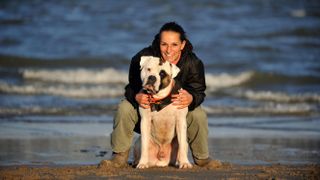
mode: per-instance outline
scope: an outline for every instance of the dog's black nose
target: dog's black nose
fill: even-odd
[[[152,75],[150,76],[149,76],[146,84],[150,84],[153,85],[156,81],[156,77]]]

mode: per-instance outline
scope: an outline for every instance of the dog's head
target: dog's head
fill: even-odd
[[[162,89],[166,88],[170,83],[173,78],[176,77],[180,70],[179,69],[176,65],[169,63],[171,62],[164,61],[157,57],[149,56],[142,56],[140,62],[141,74],[142,85],[144,90],[151,94],[156,94]]]

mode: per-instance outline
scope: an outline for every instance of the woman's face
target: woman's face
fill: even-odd
[[[182,51],[185,45],[186,41],[181,41],[180,38],[180,34],[176,32],[172,31],[162,31],[160,35],[160,49],[161,55],[163,59],[170,62],[171,63],[175,64],[179,61],[181,54]]]

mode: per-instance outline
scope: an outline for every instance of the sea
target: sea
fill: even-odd
[[[45,124],[56,123],[64,124],[93,123],[108,124],[112,127],[112,120],[118,104],[123,97],[124,87],[128,82],[128,71],[131,58],[141,49],[150,45],[155,35],[164,23],[174,21],[184,28],[196,54],[204,63],[207,88],[205,101],[202,105],[208,114],[210,127],[217,129],[229,128],[262,132],[267,131],[300,135],[320,139],[320,2],[316,0],[228,0],[224,1],[214,0],[178,0],[174,1],[164,0],[137,1],[121,0],[116,1],[106,0],[44,0],[0,0],[0,124],[31,123],[41,123]],[[230,133],[238,136],[238,131],[227,131],[220,132],[219,136],[226,136]],[[320,157],[318,149],[320,145],[317,140],[316,151]]]

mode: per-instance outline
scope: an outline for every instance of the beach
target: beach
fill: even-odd
[[[151,178],[162,179],[196,179],[200,178],[207,179],[240,179],[244,178],[263,179],[316,179],[320,177],[319,153],[320,145],[319,134],[308,133],[297,136],[295,132],[281,133],[263,129],[258,132],[254,130],[237,128],[210,128],[209,147],[211,157],[222,162],[222,166],[214,169],[208,169],[195,166],[191,169],[179,169],[175,167],[155,168],[140,170],[130,166],[123,168],[116,168],[109,164],[99,164],[104,160],[110,159],[112,152],[110,145],[108,132],[112,130],[112,123],[50,123],[1,123],[0,134],[0,154],[1,160],[0,173],[2,179],[89,179],[101,178],[122,179],[147,179]],[[129,163],[133,161],[132,151],[129,158]],[[189,161],[193,160],[189,152]]]
[[[129,166],[125,168],[118,168],[108,165],[99,165],[99,159],[108,159],[111,154],[111,149],[107,147],[106,137],[95,137],[90,138],[66,138],[23,140],[0,141],[2,145],[16,147],[18,143],[20,148],[27,147],[26,143],[31,145],[33,154],[29,154],[27,158],[31,158],[34,160],[28,163],[21,161],[27,157],[21,157],[21,152],[15,152],[14,148],[9,152],[13,154],[15,160],[9,165],[0,165],[0,179],[98,179],[102,178],[113,179],[197,179],[296,179],[319,179],[320,175],[320,166],[318,163],[304,162],[302,161],[312,161],[319,157],[319,155],[306,154],[303,145],[299,142],[291,144],[291,150],[284,150],[290,148],[289,146],[283,147],[284,143],[280,143],[278,139],[259,139],[249,142],[245,139],[219,139],[211,138],[210,144],[216,144],[210,147],[210,153],[216,155],[212,157],[219,158],[222,162],[222,166],[214,169],[208,169],[195,166],[191,169],[179,169],[176,167],[154,168],[140,170]],[[310,143],[319,145],[319,141],[306,142]],[[278,143],[270,143],[275,141]],[[287,162],[292,161],[293,163]]]
[[[195,168],[188,170],[182,170],[171,167],[161,168],[153,168],[142,170],[133,169],[132,167],[116,169],[114,168],[92,165],[88,166],[62,166],[58,167],[46,166],[39,167],[39,166],[32,167],[28,166],[1,167],[0,172],[3,179],[201,179],[276,179],[319,179],[320,173],[319,171],[320,165],[308,165],[304,166],[300,165],[278,165],[264,166],[260,165],[252,166],[254,165],[248,166],[234,165],[230,167],[223,167],[212,170],[208,170],[199,168]]]

